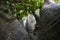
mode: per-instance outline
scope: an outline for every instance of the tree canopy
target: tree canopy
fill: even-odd
[[[15,16],[16,18],[21,19],[22,19],[22,17],[29,15],[27,14],[32,14],[32,12],[43,7],[44,1],[45,0],[1,0],[1,4],[3,4],[3,6],[1,7],[3,7],[2,11],[9,15]]]
[[[1,10],[7,14],[10,15],[12,15],[13,18],[13,16],[16,17],[18,19],[22,19],[22,17],[24,17],[28,15],[28,14],[32,14],[32,13],[36,11],[34,10],[41,9],[43,7],[44,3],[45,0],[1,0],[2,1],[0,1],[2,5],[3,3]],[[55,0],[56,3],[60,3],[60,1],[59,0]]]

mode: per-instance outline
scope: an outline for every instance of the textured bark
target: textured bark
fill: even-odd
[[[23,27],[22,23],[21,23],[16,19],[12,20],[8,20],[10,21],[3,19],[1,16],[0,18],[0,40],[29,40],[29,37],[27,32]]]
[[[40,15],[40,20],[39,21],[37,21],[38,24],[37,24],[39,28],[38,28],[38,40],[60,40],[59,34],[60,35],[59,33],[60,33],[58,30],[60,30],[60,5],[56,5],[56,4],[50,4],[50,5],[47,5],[48,6],[44,5],[44,9],[42,11],[41,15]],[[35,17],[35,18],[38,19]],[[39,22],[39,23],[38,22]]]

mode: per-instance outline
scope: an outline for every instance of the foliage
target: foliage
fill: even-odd
[[[60,0],[56,0],[54,1],[58,4],[60,4]]]
[[[1,4],[3,2],[4,7],[3,10],[5,13],[10,15],[14,16],[19,19],[22,19],[22,17],[26,16],[30,13],[31,13],[36,10],[41,8],[43,6],[44,2],[44,0],[1,0]]]

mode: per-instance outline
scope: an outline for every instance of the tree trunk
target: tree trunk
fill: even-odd
[[[60,32],[56,30],[60,30],[60,26],[59,28],[60,24],[60,22],[57,20],[60,20],[59,17],[60,19],[60,5],[52,4],[45,7],[44,5],[44,10],[43,8],[42,13],[39,14],[41,14],[40,17],[40,18],[36,16],[34,15],[36,14],[32,14],[35,16],[36,20],[36,21],[38,24],[37,23],[38,27],[38,39],[36,40],[60,40],[60,37],[57,35],[60,35],[59,32],[60,34]],[[55,26],[56,25],[58,26]]]

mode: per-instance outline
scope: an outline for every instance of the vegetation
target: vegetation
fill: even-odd
[[[36,11],[34,10],[41,9],[44,3],[44,0],[1,0],[1,4],[3,1],[3,4],[4,8],[2,9],[6,14],[11,15],[17,18],[18,19],[22,19],[22,17],[24,17],[28,15],[28,14],[32,14],[34,12]]]
[[[6,14],[11,15],[12,15],[13,18],[13,16],[16,17],[18,19],[22,19],[22,17],[24,17],[28,15],[29,14],[31,14],[35,12],[35,10],[40,9],[40,11],[43,6],[44,2],[44,0],[4,0],[6,1],[2,0],[0,2],[2,2],[0,3],[4,5],[1,7],[5,7],[2,9]],[[60,0],[55,0],[55,2],[59,4],[60,2]]]
[[[60,4],[60,0],[56,0],[54,1],[58,4]]]

